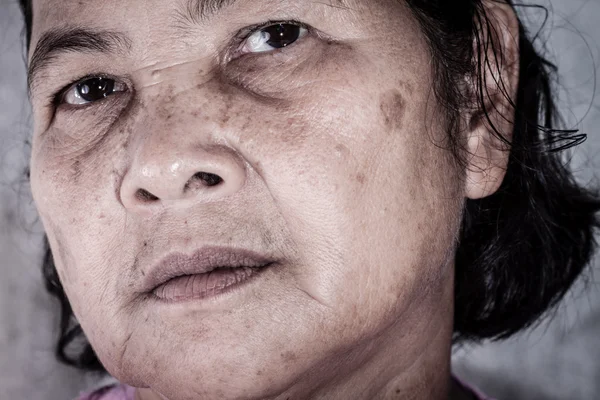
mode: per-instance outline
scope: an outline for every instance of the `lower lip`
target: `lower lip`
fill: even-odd
[[[256,278],[271,265],[270,264],[262,267],[241,267],[217,269],[207,273],[192,275],[187,275],[171,279],[163,284],[154,289],[152,293],[158,298],[166,302],[183,302],[193,300],[205,299],[217,296],[236,289]]]

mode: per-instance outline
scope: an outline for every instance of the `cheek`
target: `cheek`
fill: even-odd
[[[301,275],[312,296],[321,302],[337,309],[343,320],[341,325],[379,323],[399,314],[427,286],[444,285],[447,280],[448,263],[459,224],[460,194],[451,157],[444,147],[435,145],[443,127],[432,124],[424,126],[423,121],[433,120],[426,112],[426,100],[412,96],[408,84],[379,94],[371,88],[379,86],[375,84],[362,86],[351,99],[330,87],[326,98],[315,96],[314,109],[325,110],[312,117],[302,118],[306,125],[298,132],[309,132],[310,137],[301,142],[290,143],[284,152],[275,152],[264,164],[267,178],[282,183],[273,187],[285,215],[294,217],[289,219],[297,236],[294,240],[305,250],[306,266]]]
[[[106,120],[100,121],[93,117],[70,124],[59,116],[53,127],[35,137],[31,161],[31,182],[32,194],[49,240],[57,268],[66,291],[76,311],[87,307],[93,300],[100,283],[106,283],[110,268],[104,262],[110,249],[115,249],[118,227],[111,201],[119,174],[114,160],[123,159],[125,128]]]

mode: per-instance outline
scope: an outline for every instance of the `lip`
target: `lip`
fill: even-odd
[[[206,274],[217,269],[224,268],[242,269],[243,267],[254,268],[265,267],[277,261],[271,257],[247,249],[219,246],[208,246],[201,248],[190,254],[175,252],[168,254],[150,268],[148,272],[145,276],[143,287],[144,292],[153,292],[168,282],[178,277]]]

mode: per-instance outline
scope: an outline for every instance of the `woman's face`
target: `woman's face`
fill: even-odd
[[[398,1],[350,0],[301,1],[269,0],[206,1],[197,9],[194,1],[128,0],[79,1],[34,0],[32,49],[50,44],[49,53],[33,57],[31,89],[35,126],[31,167],[31,185],[61,279],[76,316],[103,364],[116,378],[138,387],[150,387],[171,398],[264,398],[285,393],[302,397],[378,360],[390,359],[399,369],[427,362],[418,356],[436,343],[449,343],[452,331],[452,263],[463,195],[462,175],[445,145],[446,131],[432,92],[431,57],[422,33],[407,7]],[[173,253],[195,257],[207,246],[233,247],[258,253],[274,263],[232,290],[200,299],[174,298],[185,286],[152,292],[148,282],[161,260]],[[307,24],[307,31],[284,24],[280,41],[276,29],[259,25],[292,20]],[[371,372],[374,382],[399,371]],[[70,87],[72,82],[96,76],[104,77]],[[53,103],[54,92],[67,88]]]

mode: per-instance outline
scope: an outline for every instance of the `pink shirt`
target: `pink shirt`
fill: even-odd
[[[135,388],[130,386],[124,385],[120,385],[103,387],[103,388],[87,393],[83,393],[75,400],[134,400]]]
[[[105,387],[90,393],[84,393],[75,400],[134,400],[135,388],[122,384],[120,385]],[[467,384],[458,378],[454,377],[462,386],[471,391],[476,398],[480,400],[495,400],[484,395],[477,389]]]

